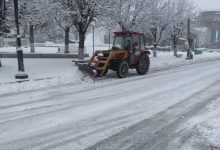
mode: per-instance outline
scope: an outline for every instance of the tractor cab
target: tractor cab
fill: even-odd
[[[112,49],[118,49],[132,51],[134,52],[136,50],[140,50],[144,51],[145,49],[145,42],[144,35],[143,33],[133,32],[114,32],[115,35],[114,40],[113,46]]]
[[[129,69],[136,69],[138,74],[142,75],[146,74],[149,68],[150,60],[149,61],[149,56],[150,52],[145,50],[145,41],[144,34],[142,33],[125,31],[127,32],[114,32],[115,35],[113,45],[111,50],[103,51],[95,51],[88,64],[88,65],[79,66],[79,69],[83,72],[85,72],[93,76],[103,76],[110,70],[116,71],[116,73],[119,78],[123,78],[127,76]]]
[[[144,35],[143,33],[135,32],[114,32],[115,35],[113,45],[112,50],[126,50],[129,54],[128,62],[131,66],[135,65],[140,58],[142,53],[145,51],[145,40]]]

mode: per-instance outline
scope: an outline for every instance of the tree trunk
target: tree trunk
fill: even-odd
[[[67,27],[65,30],[65,53],[69,53],[69,37],[70,27]]]
[[[175,58],[177,55],[177,51],[176,46],[177,48],[176,43],[177,42],[173,42],[173,46],[174,54]]]
[[[34,40],[34,27],[31,23],[30,26],[30,43],[31,53],[35,53]]]
[[[84,48],[85,36],[85,32],[83,31],[79,31],[79,46],[78,55],[78,59],[81,59],[79,60],[84,59]]]
[[[156,52],[157,48],[157,29],[156,28],[152,30],[153,38],[153,47],[154,45],[153,53],[153,57],[157,57],[157,50]]]
[[[5,8],[4,0],[0,0],[0,19],[4,18],[5,16],[4,8]]]
[[[177,37],[174,33],[172,36],[171,34],[173,48],[175,58],[177,55],[177,48],[176,50],[177,46]]]
[[[157,45],[158,44],[154,43],[153,56],[153,57],[157,57],[157,53],[156,48],[157,50]]]
[[[192,37],[188,39],[188,43],[189,47],[187,50],[187,58],[190,58],[191,56],[192,51],[193,47],[193,38]]]

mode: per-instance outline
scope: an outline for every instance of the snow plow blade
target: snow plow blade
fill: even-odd
[[[84,74],[90,76],[93,80],[96,76],[96,74],[95,74],[93,69],[87,64],[78,64],[78,67],[80,71]]]

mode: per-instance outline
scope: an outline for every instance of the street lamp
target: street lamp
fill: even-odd
[[[95,32],[94,34],[95,30],[96,21],[93,21],[91,24],[93,31],[92,35],[93,33],[93,55],[95,50],[94,44],[95,42],[95,35],[94,37]]]
[[[17,53],[18,65],[18,72],[15,76],[16,79],[24,79],[28,78],[28,75],[24,73],[25,69],[24,71],[23,55],[23,51],[21,45],[21,39],[19,27],[18,14],[18,0],[14,0],[14,5],[15,21],[17,33],[17,40],[16,38],[17,45],[16,49]]]
[[[95,41],[94,32],[95,27],[93,25],[93,55],[94,53],[94,48],[95,50],[94,45]]]

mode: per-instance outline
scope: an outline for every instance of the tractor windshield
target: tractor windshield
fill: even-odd
[[[120,49],[124,49],[128,50],[131,49],[131,36],[122,36],[116,35],[114,39],[113,47],[116,48]]]

